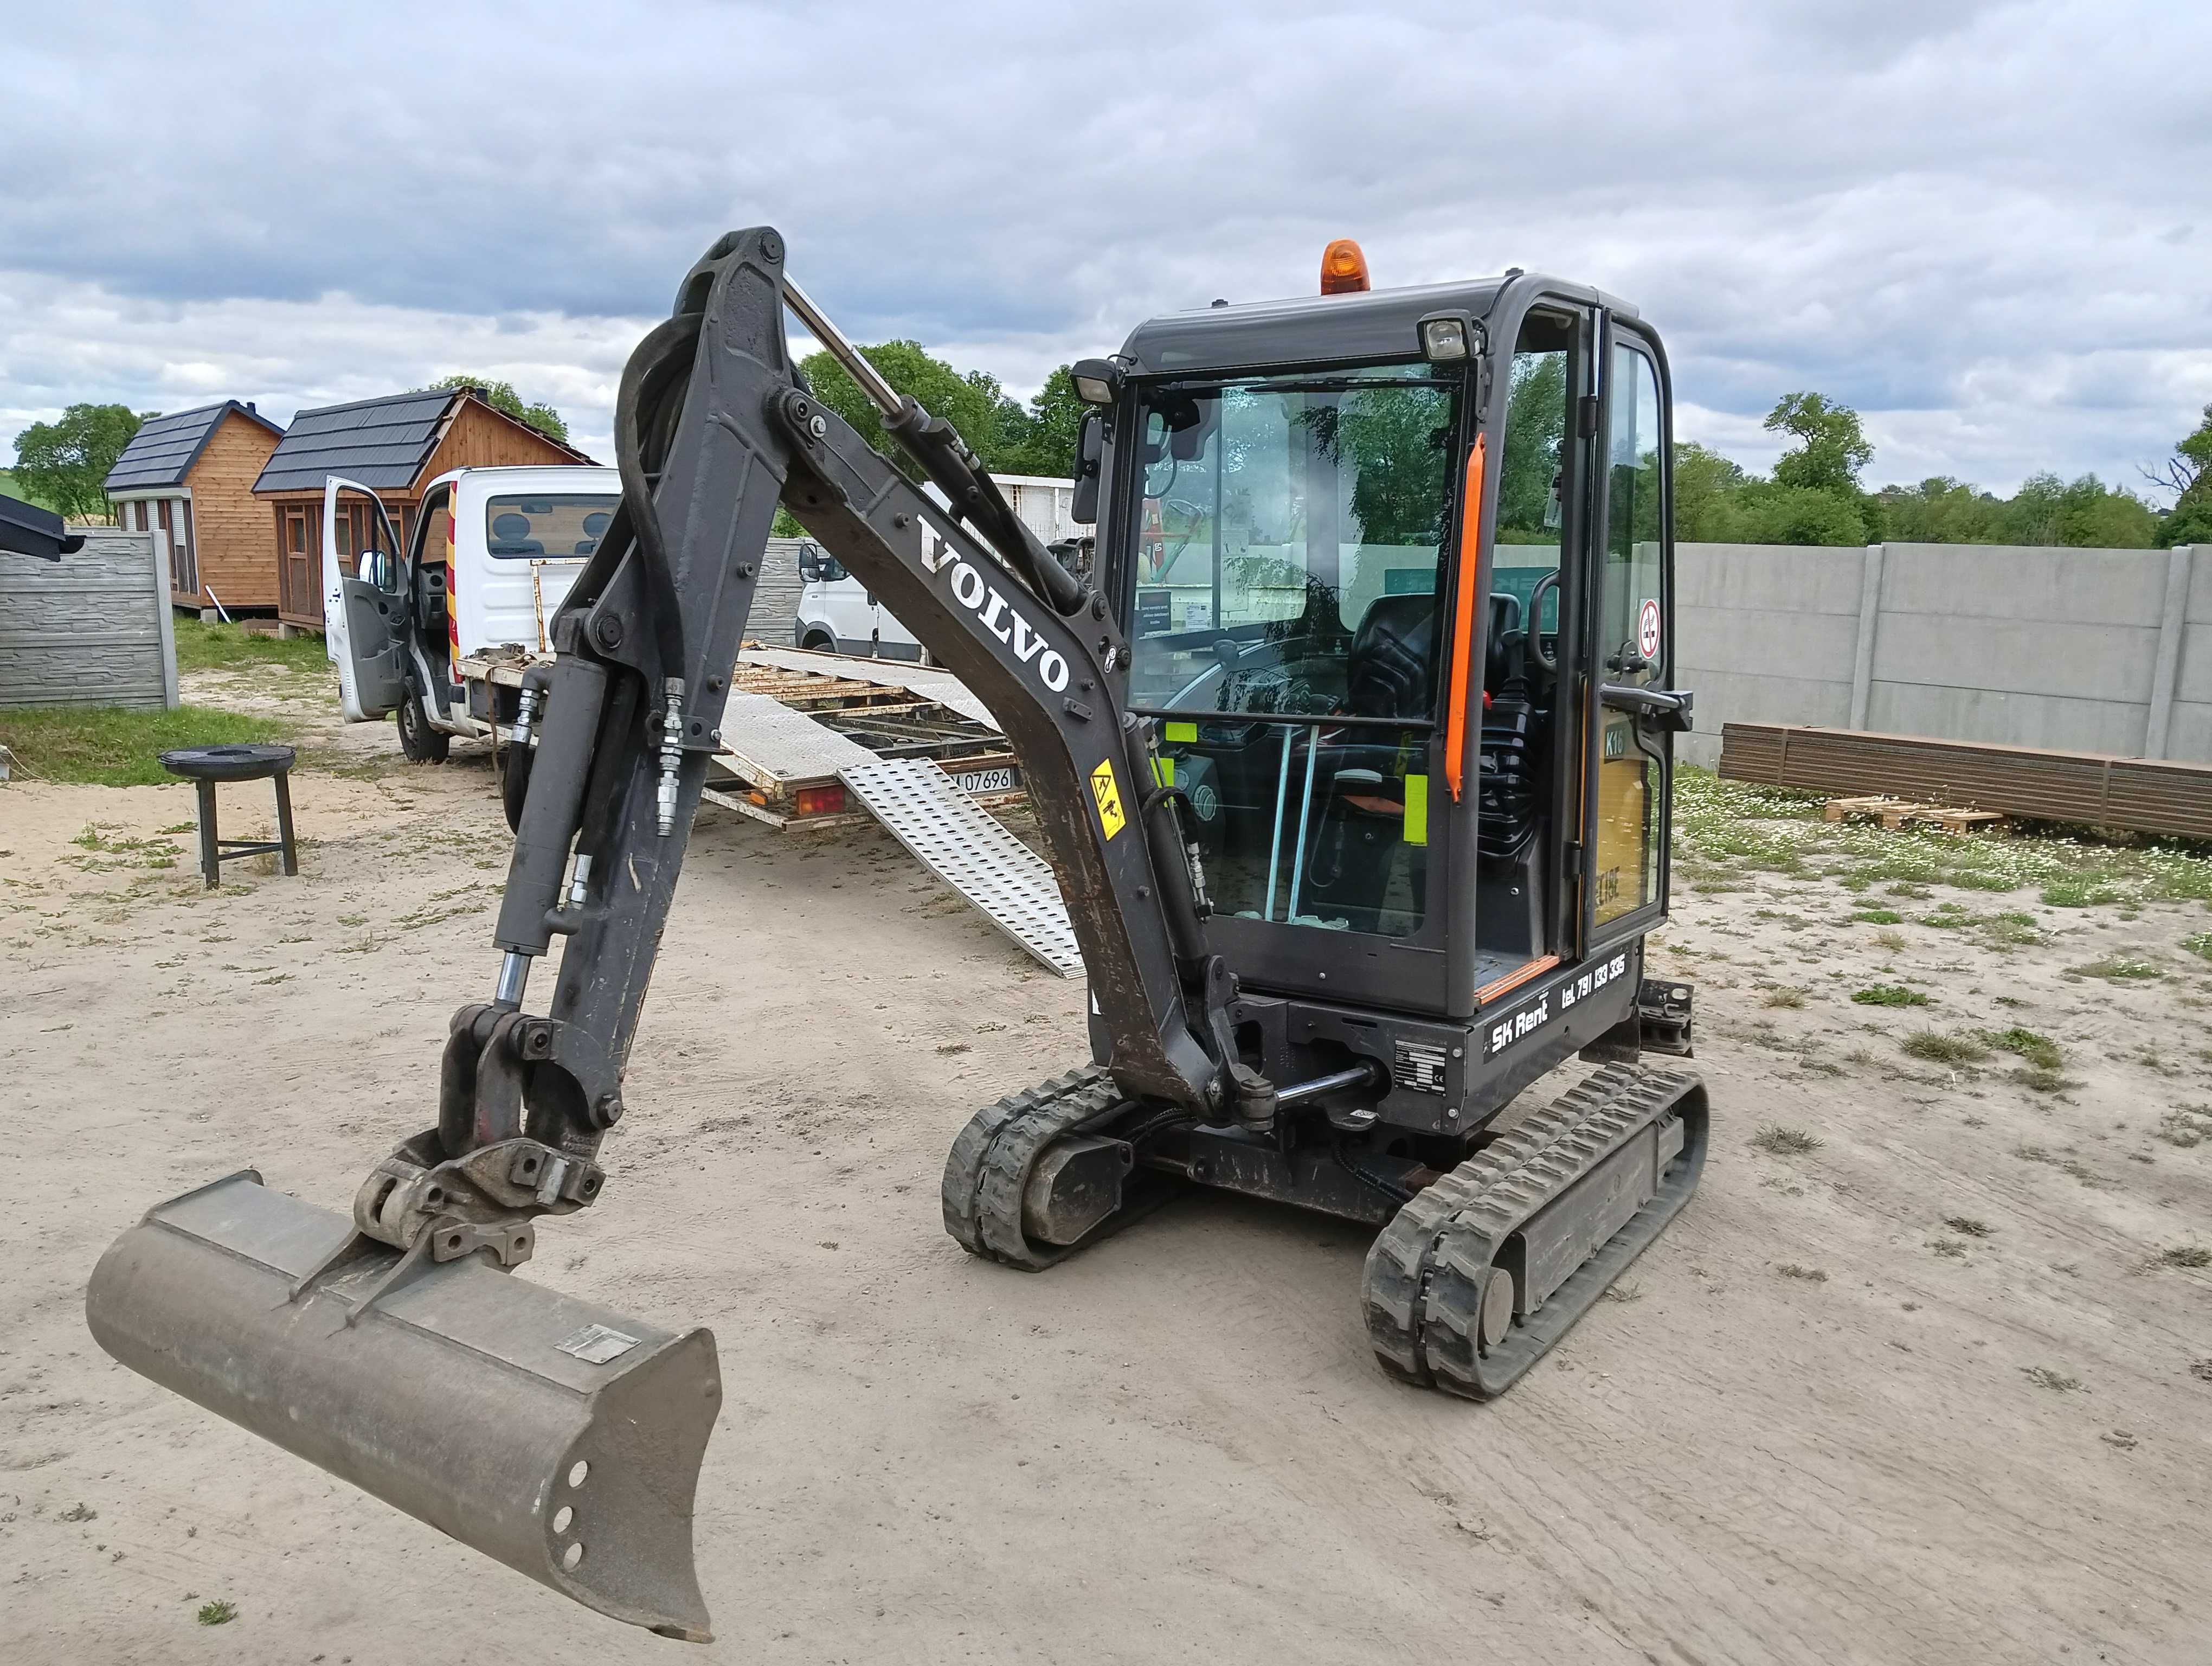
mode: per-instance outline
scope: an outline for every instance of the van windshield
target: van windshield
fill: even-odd
[[[498,495],[489,499],[484,510],[488,551],[494,557],[546,559],[586,557],[595,553],[619,501],[617,494]]]

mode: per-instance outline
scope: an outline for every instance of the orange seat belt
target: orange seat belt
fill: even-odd
[[[1478,574],[1486,437],[1479,434],[1468,457],[1462,498],[1463,514],[1455,606],[1454,649],[1448,696],[1444,774],[1453,800],[1462,796],[1468,683]]]

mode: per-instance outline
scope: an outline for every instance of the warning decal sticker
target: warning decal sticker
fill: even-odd
[[[1644,660],[1652,660],[1657,658],[1661,644],[1662,620],[1660,604],[1656,599],[1646,599],[1642,602],[1639,612],[1638,639],[1638,652]]]
[[[1090,780],[1097,805],[1104,836],[1109,841],[1122,830],[1126,821],[1116,777],[1109,757],[1103,760],[1091,773]]]

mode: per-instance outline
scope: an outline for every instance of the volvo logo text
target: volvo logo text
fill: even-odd
[[[953,562],[948,581],[953,596],[960,604],[979,617],[985,629],[1002,642],[1008,643],[1022,664],[1034,663],[1036,674],[1046,689],[1055,693],[1066,690],[1069,678],[1069,667],[1061,654],[1048,648],[1017,609],[971,564],[963,560]]]

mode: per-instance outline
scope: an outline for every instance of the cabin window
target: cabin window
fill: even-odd
[[[495,557],[532,559],[586,558],[595,553],[620,500],[616,494],[529,494],[492,496],[485,508],[485,527],[489,553]]]

